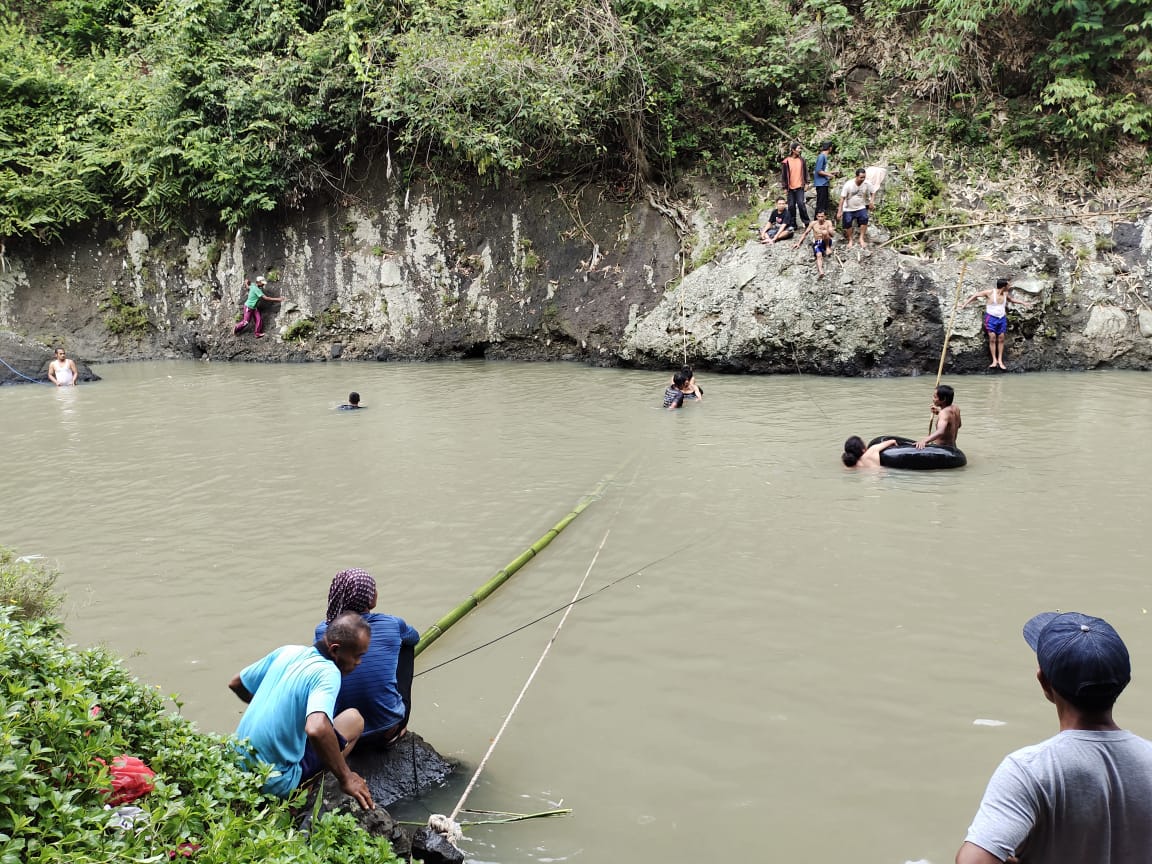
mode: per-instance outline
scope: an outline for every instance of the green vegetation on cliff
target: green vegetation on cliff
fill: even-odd
[[[594,171],[612,175],[626,194],[693,164],[745,184],[774,173],[783,131],[817,131],[828,111],[859,118],[884,110],[875,99],[854,105],[842,89],[852,69],[873,69],[882,92],[929,106],[931,129],[965,147],[1018,146],[1079,151],[1095,159],[1122,140],[1144,145],[1152,139],[1152,0],[668,0],[482,0],[464,5],[444,0],[85,0],[13,0],[0,15],[0,236],[57,237],[64,228],[98,218],[129,218],[162,228],[180,228],[203,218],[237,228],[259,212],[297,204],[319,189],[342,195],[367,161],[395,172],[473,170],[493,178]],[[857,152],[869,134],[865,122],[858,128]]]
[[[259,792],[263,778],[240,769],[231,746],[222,737],[198,732],[190,722],[168,710],[168,699],[133,679],[117,660],[103,650],[78,651],[64,644],[59,623],[39,616],[60,601],[50,590],[55,573],[0,550],[0,756],[0,864],[95,864],[167,861],[184,843],[200,846],[193,859],[200,864],[233,864],[244,861],[292,864],[393,864],[397,861],[386,841],[365,834],[350,814],[325,813],[315,821],[308,836],[296,830],[286,803]],[[133,828],[116,827],[101,790],[109,785],[107,764],[121,754],[137,755],[156,772],[154,791],[133,803],[145,812]]]

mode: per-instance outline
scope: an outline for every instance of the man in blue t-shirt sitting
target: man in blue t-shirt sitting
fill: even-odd
[[[370,646],[370,628],[360,615],[346,613],[333,621],[322,638],[312,646],[284,645],[242,670],[228,685],[248,706],[237,729],[236,738],[248,741],[256,757],[273,769],[263,789],[283,798],[327,769],[333,772],[342,790],[367,810],[375,807],[364,779],[349,768],[345,759],[364,729],[364,719],[357,710],[334,713],[342,677],[356,668]]]

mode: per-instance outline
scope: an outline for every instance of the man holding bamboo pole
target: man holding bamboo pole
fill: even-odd
[[[936,431],[915,443],[916,449],[922,449],[929,444],[936,444],[946,446],[955,446],[958,433],[961,425],[960,409],[953,404],[954,396],[954,389],[948,385],[938,385],[934,392],[931,410],[937,421]]]

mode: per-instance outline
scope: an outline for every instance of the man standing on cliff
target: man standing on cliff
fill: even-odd
[[[289,645],[277,649],[235,675],[228,686],[248,705],[237,730],[236,738],[248,741],[258,760],[274,768],[263,789],[284,798],[326,770],[332,771],[343,791],[367,810],[375,807],[364,779],[349,768],[345,759],[363,732],[364,718],[353,708],[336,715],[334,711],[342,677],[356,668],[370,646],[371,626],[358,613],[345,613],[332,620],[321,640],[310,646]]]
[[[1141,864],[1152,861],[1152,743],[1120,728],[1113,720],[1113,705],[1131,679],[1129,652],[1116,631],[1104,620],[1074,612],[1048,612],[1035,616],[1024,625],[1023,638],[1036,653],[1039,671],[1035,674],[1046,699],[1055,706],[1059,725],[1058,735],[1008,755],[994,772],[977,813],[956,858],[956,864],[995,864],[1018,860],[1036,864]]]
[[[796,215],[798,210],[802,223],[807,227],[810,222],[805,203],[805,192],[808,181],[808,167],[801,155],[801,145],[795,141],[791,146],[790,154],[782,161],[781,176],[782,186],[786,193],[788,211],[790,215],[790,220],[793,226],[797,226]]]
[[[979,299],[984,299],[986,304],[984,327],[987,333],[991,362],[988,367],[1006,370],[1003,360],[1004,343],[1008,324],[1008,304],[1031,306],[1031,302],[1013,297],[1010,280],[1003,278],[997,280],[995,288],[979,291],[968,297],[959,308],[964,309],[971,303]]]
[[[832,149],[832,142],[826,141],[820,144],[820,150],[815,163],[813,184],[816,194],[815,213],[830,213],[830,196],[831,180],[838,175],[831,170],[829,163],[830,154]]]
[[[876,191],[866,179],[867,171],[863,168],[857,168],[854,179],[846,181],[842,189],[837,216],[841,221],[847,237],[847,248],[852,248],[854,241],[854,230],[858,235],[858,244],[861,249],[866,248],[866,236],[870,211],[875,205]]]

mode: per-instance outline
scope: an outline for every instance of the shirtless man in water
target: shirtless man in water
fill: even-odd
[[[958,433],[961,427],[961,418],[959,408],[953,405],[954,395],[954,389],[947,385],[939,385],[935,390],[931,409],[933,414],[937,416],[937,426],[935,431],[927,437],[916,442],[915,446],[919,449],[923,449],[927,444],[936,444],[946,446],[955,446]]]

